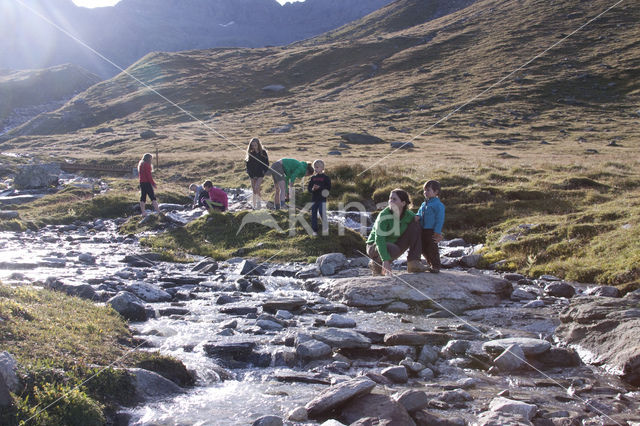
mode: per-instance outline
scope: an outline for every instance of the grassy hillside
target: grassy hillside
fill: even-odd
[[[6,122],[11,115],[17,109],[37,108],[44,104],[55,102],[63,103],[101,80],[99,77],[79,67],[69,64],[44,69],[13,71],[0,71],[0,130],[11,123]]]
[[[612,5],[605,1],[482,0],[451,14],[423,22],[438,14],[438,3],[403,0],[331,33],[286,47],[255,49],[218,49],[148,55],[128,70],[138,81],[124,74],[92,87],[77,101],[55,112],[41,116],[2,139],[0,150],[32,153],[44,149],[55,158],[71,157],[77,160],[133,165],[145,151],[159,152],[160,164],[155,174],[161,185],[179,188],[208,177],[224,186],[248,185],[242,161],[249,137],[261,137],[273,160],[286,156],[308,161],[323,157],[341,185],[332,194],[333,200],[383,198],[389,187],[407,185],[419,196],[420,184],[433,176],[444,182],[443,200],[447,206],[447,235],[488,243],[486,262],[536,275],[545,272],[576,279],[623,284],[637,282],[638,174],[640,139],[636,130],[640,117],[640,9],[625,1],[576,33],[571,34]],[[342,133],[368,133],[385,141],[374,145],[344,144]],[[395,141],[412,142],[415,148],[395,151],[388,144]],[[139,132],[152,128],[159,136],[144,140]],[[282,85],[286,89],[274,92],[263,89],[270,85]],[[272,129],[289,125],[287,133],[274,133]],[[357,174],[344,172],[344,168],[360,167]],[[101,127],[112,127],[112,132],[95,133]],[[328,151],[339,151],[341,156],[328,156]]]

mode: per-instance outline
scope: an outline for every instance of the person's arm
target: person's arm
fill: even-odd
[[[308,192],[314,193],[313,192],[313,180],[311,179],[310,178],[307,186]]]
[[[329,177],[325,175],[325,182],[324,180],[325,185],[324,189],[326,189],[328,191],[332,190],[331,189],[331,181],[330,177]]]
[[[421,223],[424,215],[424,211],[426,206],[427,205],[423,202],[420,207],[416,215],[414,220],[419,223]]]
[[[439,202],[436,206],[435,211],[435,216],[434,233],[440,234],[442,233],[442,229],[444,222],[445,212],[445,208],[443,204]]]
[[[386,224],[393,221],[381,219],[383,220],[377,220],[374,225],[375,231],[375,243],[381,258],[381,260],[391,262],[391,257],[387,248],[387,241],[386,237],[390,231],[389,226]]]

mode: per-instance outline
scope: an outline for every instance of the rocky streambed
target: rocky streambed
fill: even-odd
[[[402,261],[396,263],[395,277],[370,277],[365,258],[347,258],[340,254],[325,254],[314,264],[270,264],[237,257],[220,263],[206,258],[190,264],[166,263],[140,249],[136,237],[116,233],[121,220],[98,220],[91,223],[48,227],[38,232],[0,233],[0,280],[7,285],[34,282],[81,297],[109,304],[127,318],[140,340],[141,346],[180,358],[192,373],[197,385],[185,389],[160,376],[137,371],[138,393],[144,404],[122,410],[117,422],[136,425],[345,424],[441,425],[488,424],[568,425],[573,424],[640,424],[638,381],[640,359],[637,332],[640,321],[640,294],[618,295],[616,288],[579,285],[548,277],[532,280],[516,274],[501,274],[462,267],[473,249],[459,240],[442,245],[450,267],[439,274],[404,274]]]

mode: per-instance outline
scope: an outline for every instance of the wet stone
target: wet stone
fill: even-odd
[[[298,298],[281,298],[279,299],[273,299],[266,302],[262,304],[263,310],[267,312],[275,312],[279,310],[295,311],[299,309],[307,303],[306,299]]]
[[[231,315],[240,315],[255,314],[258,312],[258,308],[254,307],[246,306],[234,306],[236,307],[230,306],[232,307],[224,307],[220,309],[220,312],[223,313]]]

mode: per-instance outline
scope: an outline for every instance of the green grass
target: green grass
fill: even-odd
[[[287,211],[273,211],[268,213],[280,230],[275,229],[259,223],[248,223],[242,227],[242,220],[250,213],[246,211],[235,213],[222,213],[216,212],[192,222],[184,227],[174,229],[162,234],[142,238],[141,243],[162,254],[167,258],[181,260],[193,255],[207,256],[218,259],[227,259],[234,256],[244,256],[273,261],[315,261],[316,257],[326,253],[339,252],[349,256],[357,256],[358,252],[364,252],[364,239],[360,234],[348,229],[344,229],[344,235],[340,236],[337,226],[331,224],[328,236],[313,237],[307,234],[299,221],[291,222]],[[305,215],[307,222],[309,224],[309,216]]]
[[[24,388],[13,396],[15,407],[0,413],[0,424],[15,425],[28,419],[34,424],[50,425],[67,424],[71,425],[104,424],[106,415],[119,406],[131,404],[133,395],[132,379],[123,367],[138,367],[156,371],[182,386],[193,385],[193,380],[182,363],[172,358],[149,352],[132,351],[132,335],[124,320],[111,308],[97,305],[92,302],[49,290],[26,287],[13,288],[0,284],[0,351],[7,351],[14,356],[19,366],[19,375]],[[50,408],[42,410],[56,401]]]

